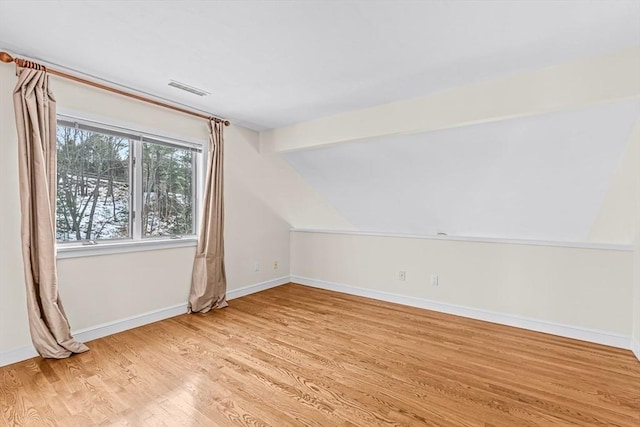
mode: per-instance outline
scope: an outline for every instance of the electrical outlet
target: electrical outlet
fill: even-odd
[[[260,271],[261,267],[260,263],[259,262],[255,262],[254,265],[254,272],[256,272]]]
[[[399,274],[399,280],[401,281],[405,281],[406,279],[406,272],[404,271],[400,271]]]
[[[431,285],[434,286],[438,286],[439,284],[439,276],[437,274],[433,274],[431,277]]]
[[[274,261],[273,264],[273,269],[276,270],[280,267],[279,266],[278,261]]]

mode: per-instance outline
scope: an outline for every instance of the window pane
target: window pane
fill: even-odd
[[[142,180],[143,198],[142,236],[147,237],[194,234],[193,219],[193,171],[194,155],[191,150],[149,143],[143,143],[143,176]]]
[[[130,188],[129,171],[130,141],[125,138],[63,126],[57,126],[57,193],[56,232],[58,241],[69,241],[130,238],[129,216],[130,208]]]

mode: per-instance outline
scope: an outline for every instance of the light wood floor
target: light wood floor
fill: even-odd
[[[62,361],[35,359],[0,368],[0,425],[79,426],[104,425],[139,426],[212,426],[243,425],[294,426],[371,426],[382,425],[495,426],[559,425],[640,426],[640,363],[627,351],[291,284],[231,301],[230,308],[201,315],[185,315],[91,342],[91,351]]]

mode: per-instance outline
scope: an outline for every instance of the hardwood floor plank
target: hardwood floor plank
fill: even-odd
[[[400,363],[404,363],[402,369],[411,369],[416,370],[421,368],[418,366],[405,363],[406,360],[409,356],[414,357],[414,360],[419,360],[419,357],[424,355],[419,354],[417,355],[412,351],[411,347],[403,348],[401,342],[396,342],[392,339],[388,341],[394,344],[394,349],[401,348],[400,353],[397,353],[397,355],[401,361]],[[552,396],[555,398],[560,398],[565,400],[565,404],[567,402],[571,403],[571,401],[566,399],[563,394],[559,394],[556,396]],[[449,374],[455,377],[458,373],[454,370],[450,370]],[[478,385],[482,383],[480,381],[476,381],[476,382],[472,384],[468,382],[468,384],[473,385]],[[585,416],[581,416],[584,418],[579,421],[589,421],[589,418],[584,419]],[[350,359],[354,357],[353,354],[346,357]],[[444,388],[447,386],[441,383],[439,386]],[[390,367],[385,365],[384,369],[388,370]],[[343,328],[345,327],[345,323],[340,323]],[[376,363],[371,361],[367,361],[367,363]],[[361,343],[361,345],[367,345],[367,343]],[[444,369],[444,366],[440,366],[440,369]],[[584,406],[580,402],[578,406]],[[367,336],[372,336],[370,332]],[[436,380],[439,375],[436,375]],[[585,396],[580,396],[581,399]],[[490,395],[493,393],[487,393]],[[456,387],[454,385],[454,390]],[[541,396],[536,396],[539,398]],[[611,414],[614,416],[616,414]],[[353,342],[353,339],[350,340]],[[510,384],[513,385],[514,383]]]
[[[640,364],[629,351],[323,290],[291,284],[233,300],[228,308],[203,314],[184,315],[93,341],[91,351],[62,360],[35,359],[0,368],[0,424],[8,426],[278,426],[510,426],[640,426]]]

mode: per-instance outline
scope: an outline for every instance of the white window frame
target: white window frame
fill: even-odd
[[[130,196],[130,215],[131,237],[126,239],[100,240],[89,244],[85,241],[56,242],[57,259],[61,259],[112,254],[144,251],[196,246],[197,241],[202,193],[205,179],[205,169],[208,153],[208,146],[204,141],[195,139],[163,135],[159,132],[147,129],[143,130],[139,127],[128,124],[115,124],[113,120],[86,118],[74,114],[58,113],[56,122],[63,121],[67,125],[73,122],[108,132],[116,132],[120,134],[128,134],[133,142],[130,149],[130,162],[136,162],[142,159],[142,142],[148,142],[165,143],[172,146],[194,149],[193,154],[197,161],[193,162],[193,175],[195,188],[193,193],[193,235],[178,236],[148,237],[142,238],[142,221],[143,193],[137,189],[142,188],[142,167],[130,165],[130,181],[131,185]]]

